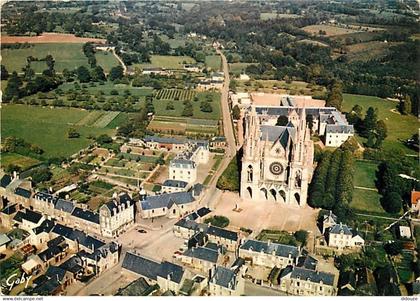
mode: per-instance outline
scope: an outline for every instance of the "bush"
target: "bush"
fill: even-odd
[[[301,246],[305,246],[307,241],[308,236],[308,232],[304,230],[299,230],[294,233],[294,236],[297,241],[301,243]]]
[[[217,183],[217,188],[223,190],[235,191],[239,191],[239,177],[240,179],[239,169],[237,161],[237,157],[235,156],[229,164],[218,180]]]
[[[204,222],[208,224],[209,223],[214,226],[218,227],[223,228],[227,227],[229,225],[230,221],[227,217],[223,216],[221,216],[215,215],[215,216],[207,218],[206,218]]]

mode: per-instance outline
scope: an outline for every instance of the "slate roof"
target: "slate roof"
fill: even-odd
[[[130,196],[126,193],[119,195],[117,199],[113,199],[106,203],[105,205],[109,210],[111,212],[111,216],[115,215],[114,210],[115,208],[115,212],[118,213],[122,210],[122,209],[120,205],[124,205],[124,210],[128,208],[133,205],[134,205],[134,202]]]
[[[238,233],[233,231],[232,231],[217,227],[210,225],[212,226],[209,226],[206,232],[208,235],[212,235],[224,238],[229,240],[236,241],[238,240]]]
[[[161,263],[160,268],[158,271],[158,276],[167,279],[169,275],[171,281],[172,281],[179,284],[181,283],[184,272],[184,269],[180,266],[176,264],[166,261],[165,261]]]
[[[93,212],[89,210],[84,210],[78,207],[75,207],[71,215],[87,221],[94,223],[99,224],[99,214]]]
[[[78,241],[80,245],[85,246],[86,248],[93,249],[91,248],[97,249],[105,245],[105,243],[91,236],[86,234],[80,230],[76,230],[60,224],[56,224],[53,229],[53,233],[60,235],[72,241]]]
[[[340,234],[342,232],[346,235],[353,235],[352,231],[351,230],[347,225],[340,223],[341,224],[336,224],[331,227],[329,231],[331,233],[336,234]]]
[[[62,199],[58,199],[56,203],[54,204],[54,208],[58,210],[65,211],[63,212],[71,213],[74,209],[75,206],[74,205],[71,201],[69,201]]]
[[[227,268],[220,266],[219,265],[216,269],[211,281],[211,282],[223,287],[233,290],[235,290],[236,286],[236,276],[235,272]]]
[[[87,251],[83,250],[77,253],[80,257],[85,258],[86,258],[93,260],[100,260],[101,258],[105,258],[107,257],[109,253],[113,253],[118,252],[119,249],[118,245],[114,242],[110,242],[112,243],[107,244],[95,249],[94,252],[90,253],[86,252]]]
[[[43,192],[38,192],[33,196],[37,199],[42,201],[49,202],[54,204],[57,203],[57,202],[59,198],[51,194]]]
[[[302,268],[297,267],[293,267],[291,273],[293,273],[289,276],[293,279],[300,279],[316,283],[321,283],[321,282],[327,285],[333,285],[334,283],[334,275],[328,273],[310,270]]]
[[[1,212],[6,215],[10,215],[15,213],[17,210],[17,204],[12,204],[8,206],[4,208],[3,208]]]
[[[28,190],[20,187],[17,187],[14,192],[15,194],[29,199],[31,196],[31,191]]]
[[[55,222],[51,220],[46,219],[37,227],[33,229],[33,232],[36,234],[42,233],[43,232],[50,233],[54,226],[55,226]]]
[[[318,262],[318,260],[313,257],[309,255],[304,255],[306,256],[300,256],[298,259],[297,267],[302,267],[308,269],[315,270]]]
[[[38,254],[38,256],[41,260],[45,262],[51,259],[64,252],[68,245],[67,243],[62,243],[64,242],[64,238],[62,236],[58,236],[58,237],[47,243],[48,244],[48,248]]]
[[[67,260],[58,267],[74,274],[76,274],[82,271],[83,269],[83,263],[80,257],[76,256],[73,256]]]
[[[54,266],[50,266],[47,270],[45,274],[41,276],[36,279],[37,285],[34,290],[35,295],[36,294],[45,295],[50,295],[54,293],[61,285],[66,273],[66,270],[63,269],[59,267]]]
[[[153,142],[165,144],[183,144],[186,142],[185,139],[182,140],[170,137],[149,136],[148,136],[146,136],[143,140],[146,142]]]
[[[157,280],[158,272],[160,268],[160,263],[131,253],[127,252],[124,258],[122,265],[123,268],[150,279]]]
[[[174,192],[176,193],[171,193],[158,195],[154,196],[147,196],[144,200],[140,202],[141,208],[144,210],[148,210],[166,207],[169,208],[171,203],[173,202],[178,205],[192,203],[194,199],[191,192]]]
[[[353,125],[343,125],[329,124],[327,125],[326,126],[326,133],[342,133],[353,134],[354,132],[354,130]]]
[[[196,211],[196,212],[198,215],[198,216],[202,217],[212,212],[211,211],[209,208],[205,207],[201,207],[201,208]]]
[[[270,243],[262,241],[255,240],[249,239],[240,247],[240,249],[253,251],[258,253],[262,252],[268,254],[273,254],[273,252],[276,256],[283,257],[289,257],[294,258],[298,257],[299,253],[299,249],[294,246],[274,243]]]
[[[0,180],[0,186],[4,188],[5,188],[10,184],[12,180],[11,176],[10,176],[6,174],[2,176]]]
[[[140,278],[136,280],[125,287],[121,289],[119,289],[116,295],[119,296],[144,296],[148,295],[149,291],[151,293],[150,289],[151,287],[143,277],[140,277]]]
[[[150,279],[157,280],[158,276],[166,279],[170,277],[171,281],[178,283],[180,283],[185,270],[181,266],[165,261],[161,263],[155,261],[144,257],[127,252],[122,264],[122,267],[133,272],[142,276]]]
[[[194,168],[196,167],[196,163],[194,161],[186,159],[174,159],[170,161],[170,167],[181,168]]]
[[[23,219],[35,224],[39,222],[42,217],[42,214],[39,213],[31,210],[27,208],[25,212],[21,211],[20,211],[15,215],[14,220],[19,221],[17,222],[22,222]]]
[[[171,187],[179,188],[183,188],[187,187],[188,183],[184,181],[178,180],[168,179],[163,182],[162,186]]]
[[[278,140],[279,140],[283,147],[287,146],[289,139],[289,137],[292,141],[296,131],[296,129],[292,127],[281,126],[261,125],[260,128],[261,135],[260,138],[262,140],[266,140],[274,142]]]
[[[191,190],[194,196],[199,196],[203,192],[204,186],[202,184],[198,183],[197,183],[195,184],[194,184]]]
[[[204,247],[197,247],[186,250],[183,255],[189,257],[191,257],[215,263],[217,262],[219,255],[219,253],[215,250]]]

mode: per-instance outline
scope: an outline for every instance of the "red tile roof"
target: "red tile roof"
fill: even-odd
[[[420,198],[420,191],[412,191],[411,194],[411,203],[412,205],[416,205],[419,202]]]

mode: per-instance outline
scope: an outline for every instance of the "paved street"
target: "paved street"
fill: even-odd
[[[245,285],[245,295],[248,296],[286,296],[287,294],[283,292],[259,285],[252,282],[248,280],[246,280]]]

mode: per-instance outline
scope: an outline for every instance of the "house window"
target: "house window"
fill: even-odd
[[[152,209],[152,213],[154,213],[154,209]]]

